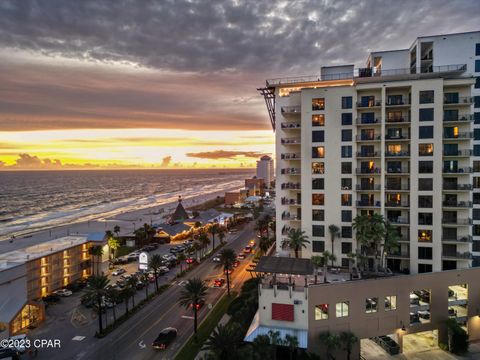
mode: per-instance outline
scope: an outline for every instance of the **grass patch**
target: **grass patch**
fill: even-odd
[[[224,197],[220,196],[217,196],[219,197],[204,202],[200,204],[187,208],[187,210],[194,211],[204,211],[218,206],[222,204],[224,204]]]
[[[120,257],[128,254],[134,251],[135,249],[134,247],[122,246],[121,246],[116,250],[115,255],[116,257]]]
[[[226,312],[230,305],[235,299],[237,296],[237,292],[232,292],[231,297],[225,296],[220,299],[207,317],[202,322],[198,328],[197,336],[199,341],[195,341],[193,334],[174,359],[178,360],[189,360],[194,359],[202,347],[204,343],[208,338]]]

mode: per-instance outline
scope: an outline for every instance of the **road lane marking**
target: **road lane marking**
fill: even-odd
[[[181,318],[188,319],[192,319],[193,321],[194,317],[192,316],[182,315]]]
[[[146,346],[143,340],[141,340],[138,344],[138,345],[141,349],[145,349],[146,347]]]

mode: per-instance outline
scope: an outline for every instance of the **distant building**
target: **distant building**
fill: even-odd
[[[257,161],[256,170],[256,177],[259,178],[264,179],[266,187],[269,188],[271,185],[272,180],[273,182],[274,172],[274,162],[272,158],[270,156],[264,155]]]
[[[170,221],[172,222],[188,220],[189,219],[189,215],[188,214],[184,208],[182,204],[182,201],[181,196],[179,196],[178,203],[177,207],[171,217]]]
[[[245,179],[245,186],[249,191],[249,196],[263,196],[265,192],[265,180],[262,178],[253,177],[255,178],[249,179]]]
[[[240,189],[239,191],[233,192],[226,192],[225,195],[225,205],[232,205],[240,203],[244,203],[248,195],[249,191],[248,189]]]

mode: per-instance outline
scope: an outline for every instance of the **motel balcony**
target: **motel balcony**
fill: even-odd
[[[473,132],[460,132],[458,133],[454,133],[450,134],[446,133],[443,134],[443,139],[452,141],[453,140],[469,140],[473,138]]]
[[[372,108],[381,107],[382,101],[381,99],[372,99],[374,100],[362,101],[358,101],[356,104],[357,108]]]
[[[393,191],[409,191],[410,189],[410,187],[408,183],[398,184],[389,184],[387,183],[385,187],[385,190],[390,192]]]
[[[408,150],[405,150],[401,151],[386,151],[385,153],[385,157],[391,157],[395,158],[406,157],[410,157],[410,151]]]
[[[406,123],[410,123],[410,119],[409,114],[406,113],[399,116],[395,116],[389,117],[387,115],[386,121],[387,125],[389,124]]]
[[[299,105],[295,105],[293,106],[282,106],[281,109],[281,113],[285,115],[297,114],[301,114],[301,106]]]
[[[300,190],[301,188],[301,183],[298,183],[288,182],[286,183],[282,183],[281,185],[281,189],[284,190]]]
[[[394,97],[387,96],[386,108],[387,107],[393,107],[406,106],[410,105],[410,101],[408,97]]]
[[[281,200],[281,204],[284,205],[300,206],[302,202],[297,199],[286,198],[282,198]]]
[[[409,220],[408,216],[400,216],[396,217],[389,217],[387,221],[393,225],[407,225],[409,224]]]
[[[469,191],[473,190],[473,185],[471,184],[454,184],[444,183],[443,186],[443,190],[446,191]]]
[[[443,201],[442,205],[443,205],[444,208],[472,208],[473,206],[473,205],[472,201]]]
[[[373,168],[367,167],[363,167],[359,168],[356,168],[355,170],[356,174],[367,174],[380,175],[381,171],[381,168],[377,167],[371,167]]]
[[[359,151],[361,152],[356,152],[356,157],[359,158],[377,158],[381,156],[380,153],[380,151],[372,151],[374,152],[368,151]]]
[[[455,237],[446,235],[442,235],[442,242],[449,243],[470,243],[473,241],[473,237],[471,235],[459,236]]]
[[[472,253],[470,252],[450,252],[442,251],[442,258],[448,259],[463,260],[471,260],[472,258]]]
[[[367,201],[359,200],[356,202],[356,206],[359,207],[369,207],[378,208],[381,206],[381,202],[379,201]]]
[[[470,114],[465,114],[459,115],[458,114],[454,115],[444,116],[443,121],[444,123],[448,122],[452,122],[456,123],[461,122],[470,122],[474,120],[474,115]]]
[[[301,123],[299,122],[282,122],[281,124],[281,128],[284,130],[300,130],[301,128]]]
[[[463,150],[451,151],[453,150],[444,151],[443,154],[444,157],[469,157],[473,155],[473,151],[470,149],[461,149]]]
[[[443,217],[442,219],[442,223],[450,225],[457,225],[464,226],[468,226],[473,224],[473,222],[471,218],[457,218]]]
[[[473,97],[445,97],[444,100],[444,105],[471,105],[473,102]]]
[[[396,208],[406,208],[410,207],[410,205],[408,201],[386,201],[385,203],[385,207]]]
[[[472,173],[473,170],[472,167],[463,167],[461,168],[443,168],[443,174],[468,174]]]
[[[299,153],[282,153],[281,155],[281,159],[284,160],[301,160],[301,154]]]
[[[285,168],[281,169],[281,174],[284,175],[300,175],[301,173],[301,169],[299,168]]]
[[[286,145],[300,145],[301,143],[301,138],[281,138],[281,144]]]
[[[359,125],[380,125],[381,123],[381,119],[379,118],[357,118],[356,120],[356,124]]]
[[[356,190],[359,191],[379,191],[380,189],[380,184],[373,184],[368,183],[364,184],[356,184]]]
[[[356,136],[356,141],[359,142],[368,142],[372,141],[372,142],[381,140],[381,135],[375,135],[371,136],[369,135],[361,134]]]

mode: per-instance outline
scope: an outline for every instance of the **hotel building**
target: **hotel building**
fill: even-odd
[[[274,170],[274,163],[273,159],[269,156],[268,155],[264,155],[257,161],[256,168],[256,177],[259,178],[264,179],[266,187],[270,188],[275,175]]]
[[[356,68],[352,65],[322,67],[319,75],[266,80],[266,87],[259,89],[264,96],[276,136],[276,185],[277,253],[288,255],[280,246],[291,228],[303,229],[311,242],[301,252],[301,257],[306,258],[333,249],[328,227],[333,224],[340,228],[340,234],[332,244],[337,266],[348,266],[348,253],[356,251],[357,245],[351,221],[359,214],[381,213],[400,232],[399,251],[388,255],[387,264],[392,271],[412,274],[467,268],[480,265],[480,32],[418,37],[408,49],[372,52],[363,68]]]

